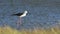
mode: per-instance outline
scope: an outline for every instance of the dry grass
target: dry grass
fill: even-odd
[[[15,29],[13,29],[10,27],[0,27],[0,34],[60,34],[60,29],[58,28],[52,28],[47,30],[43,29],[35,29],[31,31],[32,30],[28,30],[22,29],[24,30],[19,31]]]

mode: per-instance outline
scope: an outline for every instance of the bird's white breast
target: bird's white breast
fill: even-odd
[[[24,14],[19,17],[23,17],[27,15],[25,14]]]
[[[19,16],[22,17],[26,16],[27,12],[26,10],[23,14],[24,15]]]

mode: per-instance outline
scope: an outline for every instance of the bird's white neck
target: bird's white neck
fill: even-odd
[[[26,16],[27,12],[26,10],[23,14],[24,15],[19,16],[22,17]]]

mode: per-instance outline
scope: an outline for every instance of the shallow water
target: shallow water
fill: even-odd
[[[22,18],[21,19],[22,25],[21,25],[18,27],[22,29],[23,28],[29,29],[32,28],[33,30],[34,27],[43,28],[50,28],[55,26],[56,25],[60,25],[59,23],[60,21],[60,0],[36,0],[38,1],[34,0],[0,0],[0,25],[1,27],[4,23],[8,23],[6,24],[14,28],[16,28],[16,24],[19,18],[20,17],[14,16],[10,16],[15,13],[24,12],[26,9],[28,11],[28,15],[26,17]]]

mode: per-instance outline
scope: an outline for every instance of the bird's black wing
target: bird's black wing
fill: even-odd
[[[20,16],[24,13],[18,13],[16,14],[11,14],[14,16]]]

